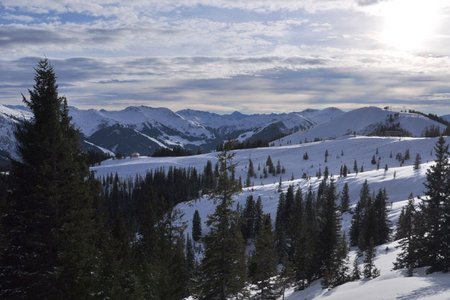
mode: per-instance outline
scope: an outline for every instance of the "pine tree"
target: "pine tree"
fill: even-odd
[[[261,230],[255,241],[255,253],[252,259],[255,265],[255,274],[253,279],[260,289],[259,297],[262,299],[269,299],[274,296],[273,285],[270,278],[276,275],[276,268],[277,264],[274,240],[270,215],[264,215],[261,226]]]
[[[394,264],[394,269],[406,268],[409,276],[412,276],[414,267],[418,266],[417,265],[417,258],[415,254],[415,245],[414,243],[417,239],[414,237],[415,233],[414,226],[420,226],[420,220],[416,211],[414,205],[414,198],[410,195],[407,206],[402,208],[397,227],[396,238],[400,240],[399,242],[399,246],[402,250],[400,254],[398,255],[395,263]]]
[[[423,240],[426,252],[422,254],[427,257],[427,265],[430,266],[428,272],[441,271],[448,271],[450,268],[450,254],[448,250],[450,243],[450,178],[450,169],[448,157],[449,153],[449,145],[445,143],[445,139],[441,136],[438,141],[434,149],[436,157],[435,164],[430,167],[427,171],[425,185],[426,189],[425,194],[428,197],[423,200],[422,210],[427,232]]]
[[[340,233],[340,217],[337,213],[335,201],[336,201],[336,194],[334,182],[332,179],[329,185],[325,187],[323,208],[320,211],[319,221],[321,219],[320,226],[318,245],[320,260],[321,261],[320,268],[323,276],[322,285],[326,287],[333,285],[337,277],[336,274],[342,265],[341,255],[344,253],[339,253]]]
[[[10,175],[14,189],[8,203],[7,212],[3,221],[7,242],[7,246],[2,258],[2,271],[0,277],[2,298],[27,298],[32,299],[54,298],[89,299],[97,290],[95,278],[96,254],[94,234],[93,198],[86,182],[89,172],[80,149],[79,133],[71,124],[66,99],[58,96],[55,71],[46,58],[38,63],[33,90],[29,90],[30,99],[22,98],[35,117],[18,125],[16,135],[21,161],[14,161]]]
[[[369,246],[365,252],[365,255],[363,273],[365,278],[375,278],[379,276],[380,275],[379,270],[375,267],[374,263],[374,259],[376,255],[376,250],[374,246],[373,239],[371,239],[369,243]]]
[[[266,165],[268,169],[268,173],[273,174],[275,173],[275,168],[274,166],[270,155],[269,154],[266,161]]]
[[[201,220],[198,210],[195,210],[193,217],[192,224],[192,239],[196,242],[198,242],[200,239],[202,235]]]
[[[341,203],[340,207],[341,213],[344,213],[350,210],[349,206],[350,201],[349,194],[349,187],[347,181],[344,185],[341,195]]]
[[[252,195],[249,195],[246,200],[246,203],[243,210],[241,220],[242,218],[241,224],[242,222],[242,229],[241,229],[244,240],[251,239],[255,238],[255,228],[256,218],[255,214],[256,212],[255,208],[256,204],[254,200]]]
[[[255,173],[253,163],[251,159],[249,158],[248,170],[247,175],[249,177],[254,177],[255,175]]]
[[[242,237],[237,214],[231,209],[232,201],[232,196],[238,189],[236,183],[232,181],[230,175],[233,171],[235,166],[233,162],[234,153],[223,152],[218,155],[219,165],[220,165],[218,183],[215,193],[216,198],[219,202],[214,213],[208,217],[207,224],[210,229],[209,234],[205,236],[205,255],[201,265],[203,281],[202,279],[200,299],[220,299],[224,300],[231,295],[235,295],[244,287],[246,276],[245,263],[244,242]]]
[[[387,205],[388,197],[385,189],[380,189],[377,194],[374,201],[374,206],[376,222],[374,241],[375,245],[383,244],[389,241],[389,236],[391,231],[390,228],[390,223],[388,218]]]
[[[361,272],[358,263],[358,256],[354,258],[353,265],[353,266],[351,278],[353,281],[361,279]]]
[[[421,161],[421,157],[419,153],[416,154],[414,165],[413,168],[415,170],[419,170],[420,168]]]
[[[345,283],[351,280],[349,264],[349,260],[347,244],[345,235],[344,233],[339,241],[335,251],[336,255],[334,270],[334,273],[332,277],[331,284],[333,286],[337,286]]]
[[[286,198],[284,193],[280,193],[279,200],[276,213],[275,228],[276,246],[279,262],[283,261],[287,254],[287,241],[286,222],[285,224],[286,218]]]
[[[363,220],[365,212],[370,196],[370,190],[366,179],[363,185],[360,192],[360,198],[357,204],[356,203],[355,211],[353,215],[352,220],[350,231],[350,245],[353,246],[359,245],[360,238],[363,226]]]

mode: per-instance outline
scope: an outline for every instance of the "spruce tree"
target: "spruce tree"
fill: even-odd
[[[349,193],[349,188],[348,183],[345,183],[342,191],[340,196],[341,200],[341,204],[340,207],[341,213],[345,213],[345,212],[349,211],[350,207],[349,206],[350,202]]]
[[[205,255],[201,265],[202,275],[202,280],[200,296],[201,299],[220,299],[224,300],[233,295],[236,295],[243,287],[245,283],[246,277],[244,244],[238,220],[239,216],[231,207],[232,203],[232,195],[238,191],[237,183],[232,180],[232,174],[235,166],[233,162],[234,153],[224,152],[218,154],[219,170],[218,184],[214,194],[216,200],[219,202],[214,213],[208,217],[207,224],[210,229],[209,234],[205,236]]]
[[[421,157],[419,153],[416,154],[414,165],[413,168],[415,170],[419,170],[420,168],[421,161]]]
[[[363,271],[364,277],[370,279],[378,277],[380,274],[379,270],[375,267],[374,263],[374,259],[376,255],[376,248],[375,250],[373,239],[370,239],[369,245],[366,251],[365,252],[364,266]]]
[[[377,194],[374,201],[374,207],[376,220],[374,241],[375,245],[383,244],[389,241],[389,236],[391,231],[390,227],[390,223],[388,218],[387,205],[388,197],[385,189],[380,189]]]
[[[202,235],[201,220],[198,210],[195,210],[193,217],[192,224],[192,239],[196,242],[198,242],[200,239]]]
[[[418,266],[417,265],[417,257],[415,254],[416,251],[415,242],[417,240],[414,236],[416,230],[414,230],[414,226],[420,226],[420,220],[414,206],[414,200],[411,194],[409,198],[408,204],[404,207],[402,209],[397,226],[396,239],[400,239],[398,248],[401,248],[401,252],[397,257],[396,262],[394,262],[394,269],[406,268],[408,276],[412,276],[414,267]]]
[[[36,70],[34,89],[29,91],[30,99],[22,98],[33,114],[33,118],[18,125],[16,135],[20,160],[13,162],[11,173],[12,193],[8,201],[7,212],[2,221],[6,235],[7,245],[2,257],[0,281],[2,298],[55,299],[88,299],[98,292],[95,278],[97,262],[94,234],[93,197],[86,182],[89,172],[81,151],[79,133],[71,124],[66,99],[58,96],[55,72],[48,59],[39,61]]]
[[[274,288],[270,278],[276,275],[276,268],[277,264],[276,255],[273,232],[272,229],[272,223],[270,215],[264,215],[260,232],[256,238],[255,243],[255,253],[252,260],[255,265],[255,274],[253,279],[260,289],[259,297],[262,299],[269,299],[274,297]]]
[[[430,167],[427,171],[425,185],[426,189],[425,194],[427,197],[423,199],[422,211],[427,233],[423,238],[425,250],[423,254],[427,260],[426,264],[430,267],[428,270],[429,272],[440,271],[448,271],[450,268],[450,255],[449,251],[450,239],[450,169],[448,157],[449,153],[449,145],[445,143],[445,139],[441,136],[438,140],[434,149],[436,157],[435,164]]]

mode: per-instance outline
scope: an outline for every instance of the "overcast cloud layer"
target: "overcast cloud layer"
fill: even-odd
[[[131,105],[165,106],[174,110],[189,108],[223,112],[238,110],[246,112],[296,111],[308,108],[335,106],[346,109],[369,105],[392,105],[398,108],[412,108],[440,114],[450,114],[450,4],[443,0],[408,0],[415,12],[414,30],[404,44],[412,41],[415,47],[403,48],[388,38],[386,31],[405,30],[409,4],[405,6],[406,0],[239,0],[138,0],[130,1],[108,0],[61,0],[1,0],[0,8],[0,104],[19,104],[21,97],[33,83],[33,68],[39,58],[48,57],[55,66],[61,93],[67,96],[71,105],[83,108],[100,108],[118,109]],[[421,31],[432,21],[436,23],[432,32]],[[391,7],[402,7],[403,11],[395,20],[397,11]],[[430,10],[435,9],[432,16],[423,3],[431,3]],[[396,26],[387,28],[386,22],[393,20]],[[418,42],[419,34],[428,34]],[[424,12],[417,15],[417,7]]]

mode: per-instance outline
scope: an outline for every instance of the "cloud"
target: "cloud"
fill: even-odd
[[[380,14],[374,13],[382,2],[397,0],[247,0],[193,0],[171,1],[147,0],[124,1],[114,0],[59,0],[3,0],[0,6],[3,12],[0,17],[0,69],[8,71],[0,73],[0,102],[16,103],[19,95],[32,86],[33,68],[38,58],[47,55],[55,65],[61,92],[67,95],[72,104],[82,106],[115,107],[136,104],[167,106],[174,109],[207,107],[219,111],[242,109],[248,111],[283,111],[330,105],[348,107],[380,103],[389,103],[425,105],[430,102],[443,109],[448,102],[445,78],[449,78],[450,48],[445,30],[434,41],[428,53],[403,52],[390,49],[380,41],[378,34],[382,21]],[[443,29],[450,22],[443,16]]]
[[[67,96],[71,105],[87,108],[92,107],[117,108],[132,105],[164,106],[176,110],[185,108],[210,109],[220,112],[239,110],[248,112],[295,111],[313,107],[337,106],[344,108],[351,108],[368,105],[394,105],[419,108],[428,105],[440,113],[448,110],[450,106],[449,91],[445,77],[438,73],[405,72],[396,68],[374,68],[378,61],[364,62],[357,68],[353,66],[338,66],[345,64],[331,58],[293,57],[237,57],[229,58],[217,57],[178,57],[176,58],[153,58],[118,60],[79,58],[52,60],[56,70],[61,93]],[[4,103],[17,104],[20,93],[26,94],[26,89],[32,85],[32,70],[37,58],[26,58],[15,61],[0,61],[0,67],[12,70],[12,74],[0,74],[2,95],[0,101]]]

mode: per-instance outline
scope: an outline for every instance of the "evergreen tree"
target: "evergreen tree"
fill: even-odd
[[[254,229],[255,235],[258,235],[260,231],[261,226],[263,217],[263,209],[261,196],[258,196],[255,207],[255,220]]]
[[[425,194],[428,197],[423,200],[422,211],[427,233],[423,238],[424,247],[425,247],[423,255],[426,256],[426,264],[430,267],[428,272],[441,271],[448,271],[450,267],[450,254],[448,250],[450,243],[450,169],[448,157],[449,153],[449,146],[445,143],[445,139],[441,136],[438,141],[434,149],[436,157],[435,164],[430,167],[427,171],[425,185],[426,189]]]
[[[361,272],[358,263],[358,256],[354,259],[353,263],[353,267],[352,271],[351,280],[357,280],[361,279]]]
[[[254,200],[252,195],[249,195],[246,200],[246,203],[243,210],[241,220],[242,218],[242,229],[241,229],[244,240],[252,239],[255,237],[256,213],[256,207],[255,209],[256,204]]]
[[[360,192],[360,198],[357,204],[356,203],[355,211],[353,215],[352,220],[350,231],[350,245],[353,246],[359,245],[359,242],[363,225],[363,219],[365,212],[366,207],[370,197],[370,190],[366,179],[363,185]]]
[[[396,238],[400,240],[399,242],[399,246],[402,250],[400,254],[398,255],[395,263],[394,264],[394,269],[407,268],[408,275],[412,277],[413,270],[416,265],[417,267],[417,258],[415,254],[415,247],[414,241],[418,240],[413,237],[415,233],[413,224],[417,223],[416,226],[419,225],[420,226],[417,212],[415,211],[414,202],[412,195],[410,195],[407,206],[402,208],[397,227]]]
[[[287,241],[286,222],[285,224],[286,218],[286,198],[284,193],[280,193],[279,200],[277,208],[275,224],[276,249],[278,254],[279,262],[283,261],[287,254]]]
[[[266,162],[266,166],[268,169],[268,173],[273,174],[275,174],[275,168],[274,166],[270,155],[268,155]]]
[[[340,198],[341,198],[341,203],[340,207],[341,213],[343,213],[349,211],[350,207],[349,206],[350,201],[349,194],[349,187],[347,181],[344,185]]]
[[[419,170],[420,168],[421,161],[421,157],[419,153],[417,153],[415,159],[413,169],[415,170]]]
[[[209,234],[205,236],[205,255],[201,265],[202,273],[202,281],[200,299],[225,299],[232,295],[236,295],[244,286],[246,277],[245,262],[244,243],[239,226],[238,217],[237,213],[231,209],[232,201],[232,195],[238,190],[236,182],[232,181],[230,175],[233,171],[235,166],[233,163],[234,154],[225,152],[218,154],[219,166],[219,172],[218,185],[215,192],[215,196],[219,202],[214,213],[208,217],[207,224],[210,228]]]
[[[373,239],[371,239],[369,243],[369,246],[365,252],[365,255],[363,273],[365,278],[375,278],[379,276],[380,275],[379,270],[375,267],[374,263],[374,259],[376,255],[376,250],[374,246]]]
[[[249,177],[254,177],[255,175],[255,173],[253,163],[251,159],[249,158],[248,170],[247,175]]]
[[[2,257],[0,281],[2,298],[55,299],[88,299],[98,292],[94,275],[98,264],[94,236],[93,198],[86,182],[89,172],[80,149],[79,133],[71,124],[66,99],[58,96],[55,72],[47,59],[38,62],[33,90],[29,90],[30,99],[22,98],[35,117],[18,125],[16,135],[20,160],[13,162],[11,173],[12,191],[3,221],[3,228],[6,234],[7,245]]]
[[[201,220],[198,210],[195,210],[193,217],[192,224],[192,237],[195,242],[199,241],[202,235]]]
[[[334,182],[332,179],[330,184],[325,187],[323,208],[319,211],[320,229],[318,237],[319,238],[318,243],[319,254],[321,263],[320,267],[323,277],[322,286],[333,286],[336,279],[337,281],[337,274],[343,263],[341,255],[345,257],[347,253],[343,249],[339,249],[339,245],[341,241],[340,230],[340,217],[337,213],[336,203],[336,194]]]
[[[274,288],[270,278],[276,275],[276,268],[277,264],[274,240],[270,215],[264,215],[263,217],[261,229],[259,234],[256,238],[255,245],[255,253],[252,259],[255,265],[255,274],[253,279],[260,289],[259,297],[262,299],[269,299],[274,297]]]
[[[375,218],[376,218],[374,241],[375,245],[383,244],[389,241],[389,236],[391,231],[390,228],[390,223],[388,218],[387,205],[388,198],[385,189],[381,190],[380,188],[374,201]]]

